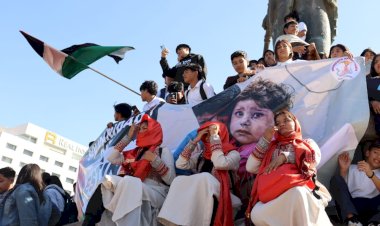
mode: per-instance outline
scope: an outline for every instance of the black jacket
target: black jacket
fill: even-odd
[[[239,80],[239,75],[234,75],[236,76],[231,76],[227,77],[226,81],[223,87],[224,90],[237,83],[238,78]],[[256,74],[253,74],[249,76],[249,78],[253,76],[254,75]]]
[[[179,62],[174,67],[170,68],[166,58],[161,58],[160,63],[161,67],[163,71],[163,75],[161,75],[165,78],[167,76],[172,78],[176,81],[184,83],[183,76],[184,69],[183,66],[188,64],[191,63],[195,63],[200,65],[201,66],[205,76],[206,78],[207,73],[207,69],[206,64],[202,55],[189,53],[190,54]]]

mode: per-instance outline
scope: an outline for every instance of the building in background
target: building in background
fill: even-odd
[[[18,173],[25,164],[31,163],[35,163],[39,165],[43,171],[59,177],[65,190],[72,194],[73,194],[73,185],[76,181],[79,167],[79,161],[87,149],[87,147],[61,136],[53,132],[30,123],[28,123],[12,128],[0,128],[0,168],[10,166]]]

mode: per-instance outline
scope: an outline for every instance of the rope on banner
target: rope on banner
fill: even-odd
[[[288,66],[289,65],[285,65],[285,68],[286,70],[291,76],[292,77],[302,86],[304,87],[310,92],[319,94],[337,90],[341,87],[344,82],[344,80],[340,82],[336,88],[330,89],[323,91],[314,91],[309,88],[298,79],[289,71]]]

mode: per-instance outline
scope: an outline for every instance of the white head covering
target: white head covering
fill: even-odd
[[[300,46],[300,45],[304,46],[308,46],[310,44],[306,42],[299,37],[295,35],[289,34],[284,34],[286,35],[282,35],[277,38],[275,44],[279,41],[284,40],[288,41],[293,47],[296,46]]]
[[[306,24],[304,22],[300,22],[298,25],[298,30],[301,31],[306,30],[307,31],[308,30]]]
[[[299,31],[301,31],[305,30],[307,33],[307,27],[305,23],[304,22],[300,22],[298,25]],[[301,38],[301,39],[305,41],[306,37],[306,35],[303,36],[299,38]]]

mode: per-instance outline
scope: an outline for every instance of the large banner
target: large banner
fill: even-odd
[[[369,111],[364,62],[363,58],[339,58],[325,60],[297,62],[289,65],[267,68],[255,76],[243,83],[238,83],[213,97],[195,106],[164,104],[155,108],[150,112],[151,116],[161,123],[164,135],[163,145],[169,148],[174,153],[181,149],[182,141],[203,122],[211,120],[217,120],[226,123],[232,139],[239,148],[241,155],[255,144],[267,126],[273,124],[273,112],[268,110],[273,103],[284,104],[281,95],[288,93],[294,93],[292,112],[297,116],[301,124],[303,137],[315,140],[321,149],[322,158],[318,168],[318,177],[321,182],[328,186],[330,177],[334,174],[337,164],[337,155],[344,151],[350,151],[352,156],[359,141],[365,133],[369,118]],[[84,212],[91,196],[106,174],[117,174],[119,167],[108,163],[107,158],[114,145],[127,133],[130,125],[139,122],[141,114],[123,122],[117,123],[114,127],[103,132],[82,158],[79,170],[76,197],[78,207]],[[263,81],[269,80],[277,86],[273,87]],[[136,144],[130,144],[125,150],[133,149]],[[277,87],[288,88],[283,90]]]

